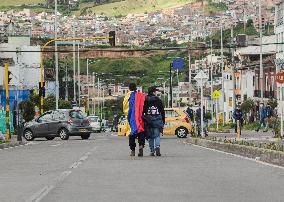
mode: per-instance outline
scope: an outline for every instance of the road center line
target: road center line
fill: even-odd
[[[205,147],[201,146],[188,143],[184,142],[187,144],[191,144],[190,145],[204,149],[205,149],[216,152],[224,154],[233,156],[239,158],[251,161],[267,166],[280,169],[284,170],[284,167],[279,166],[272,164],[268,163],[258,160],[246,157],[239,155],[226,152],[218,150]]]
[[[96,147],[94,147],[89,151],[85,153],[85,154],[72,164],[68,167],[68,169],[62,172],[59,177],[55,178],[52,183],[49,184],[51,185],[46,186],[31,196],[30,199],[26,200],[26,202],[39,202],[51,191],[59,184],[65,180],[72,172],[72,170],[78,168],[83,162],[87,160],[90,155],[95,151]]]

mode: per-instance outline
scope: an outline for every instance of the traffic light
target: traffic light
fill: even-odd
[[[40,96],[45,97],[45,82],[43,82],[43,86],[41,86],[41,82],[39,82],[39,96],[42,97]]]
[[[109,44],[114,47],[115,45],[115,34],[116,36],[115,31],[110,31],[109,33],[109,37],[112,37],[110,38],[109,39]]]
[[[11,71],[8,71],[8,85],[12,79],[11,77],[12,75]]]

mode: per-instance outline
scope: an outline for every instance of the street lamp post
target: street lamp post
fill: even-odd
[[[170,108],[174,107],[173,106],[173,96],[172,81],[172,61],[170,64],[170,72],[169,70],[170,74]]]
[[[93,78],[93,96],[94,94],[93,101],[93,114],[95,115],[96,110],[95,107],[96,107],[95,104],[95,72],[92,72]]]
[[[89,93],[89,59],[87,59],[87,95],[88,93],[87,98],[88,96],[87,105],[87,111],[89,114],[89,98],[90,100],[89,96],[90,98]]]
[[[55,87],[56,93],[56,109],[58,109],[59,93],[59,80],[58,71],[59,73],[58,68],[58,58],[57,45],[57,41],[55,41],[55,58],[56,74],[56,80],[55,84],[56,88]],[[55,21],[54,34],[54,38],[57,39],[57,0],[55,0]]]
[[[81,104],[80,105],[81,101],[80,103],[81,88],[80,73],[80,52],[79,54],[80,50],[80,44],[78,41],[78,57],[77,55],[78,61],[78,105],[80,108]]]
[[[262,40],[263,36],[262,29],[262,18],[261,14],[262,16],[261,5],[261,0],[259,0],[259,23],[260,39],[260,81],[261,95],[261,99],[263,102],[263,93],[264,89],[263,78],[263,51]]]

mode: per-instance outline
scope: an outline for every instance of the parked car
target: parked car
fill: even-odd
[[[165,120],[166,122],[164,127],[164,131],[163,135],[175,135],[180,138],[186,138],[189,133],[193,133],[194,132],[193,129],[192,124],[186,113],[181,109],[179,108],[166,108],[165,111]]]
[[[101,121],[98,116],[92,115],[88,116],[88,117],[90,121],[90,126],[92,127],[92,131],[95,132],[101,132],[102,130]]]
[[[26,123],[23,130],[23,136],[26,140],[30,141],[36,138],[44,137],[48,140],[52,140],[56,137],[60,137],[63,141],[69,139],[69,136],[81,136],[82,139],[88,139],[92,131],[92,127],[90,126],[90,122],[88,118],[84,115],[82,111],[78,110],[68,109],[62,109],[58,110],[52,110],[46,112],[38,118]]]
[[[118,127],[118,136],[126,136],[126,119],[123,119],[119,122]]]
[[[172,136],[175,135],[179,138],[186,138],[189,133],[194,133],[193,129],[192,124],[186,113],[181,109],[177,108],[166,108],[165,111],[165,124],[163,134],[164,135]],[[118,128],[118,135],[121,136],[126,136],[126,122],[127,121],[123,120],[119,123]]]

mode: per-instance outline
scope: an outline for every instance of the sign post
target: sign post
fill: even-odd
[[[204,131],[204,127],[203,118],[204,120],[203,113],[203,88],[204,84],[208,81],[209,78],[203,71],[202,69],[195,77],[194,79],[196,80],[201,89],[201,107],[200,105],[201,111],[201,133],[202,137],[205,137]]]
[[[284,82],[284,72],[278,72],[276,75],[276,81],[280,87],[281,91],[280,89],[280,99],[282,99],[282,90]],[[280,109],[281,125],[281,137],[283,137],[283,111],[282,102],[280,105]]]
[[[172,68],[177,71],[177,76],[178,88],[177,99],[178,97],[177,103],[178,105],[176,106],[180,107],[180,101],[179,94],[180,96],[179,80],[179,70],[182,70],[184,67],[184,60],[181,58],[175,58],[172,63]]]
[[[217,90],[216,90],[212,93],[212,97],[215,99],[216,107],[216,130],[218,131],[219,130],[219,126],[218,113],[218,100],[221,95],[221,93]]]

